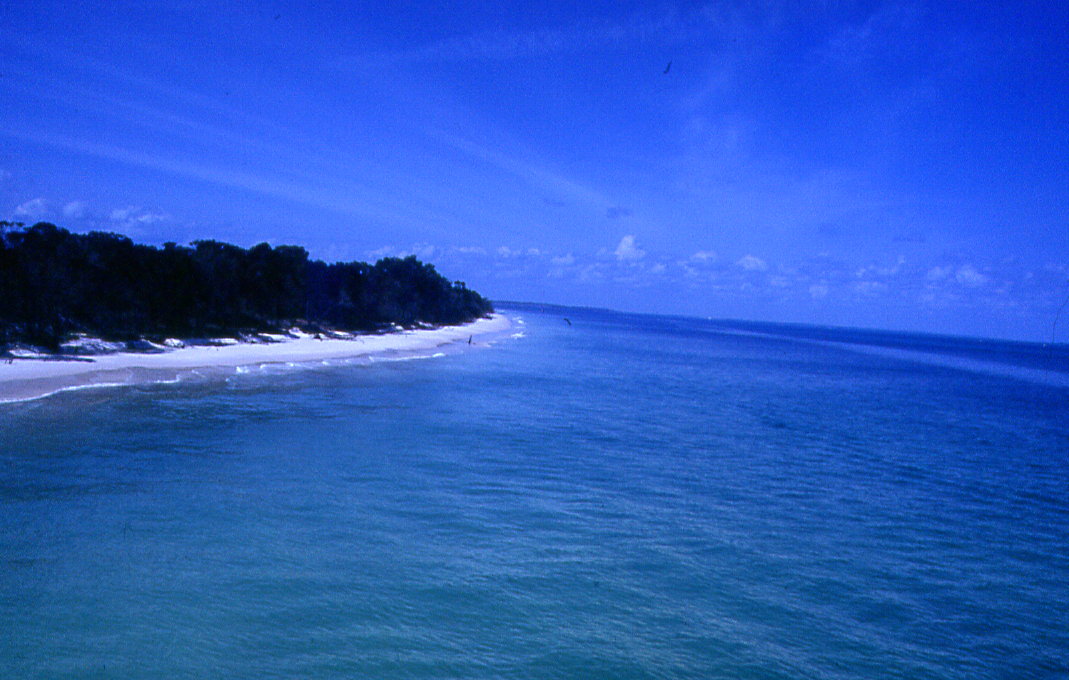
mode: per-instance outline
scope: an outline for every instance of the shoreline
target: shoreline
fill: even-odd
[[[86,388],[130,385],[154,382],[178,382],[182,375],[201,369],[238,369],[243,367],[277,364],[297,364],[338,360],[349,360],[433,349],[447,345],[466,344],[470,338],[504,333],[513,325],[507,316],[497,313],[487,318],[481,318],[463,325],[354,336],[350,339],[301,337],[268,343],[245,343],[187,346],[157,353],[121,352],[84,357],[54,358],[17,358],[10,363],[0,362],[0,404],[40,399],[59,392]]]

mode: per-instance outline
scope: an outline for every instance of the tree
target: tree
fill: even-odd
[[[19,223],[4,222],[0,224],[0,343],[28,342],[54,349],[72,332],[86,332],[117,340],[164,336],[219,335],[275,330],[299,323],[314,327],[325,325],[347,330],[372,330],[394,323],[410,326],[421,323],[442,324],[464,322],[493,311],[490,303],[459,281],[451,282],[414,257],[382,259],[374,265],[358,262],[328,264],[310,259],[306,250],[297,246],[271,246],[265,242],[248,249],[212,240],[195,241],[190,248],[167,242],[162,248],[136,244],[125,236],[100,232],[77,235],[43,221],[28,228]]]

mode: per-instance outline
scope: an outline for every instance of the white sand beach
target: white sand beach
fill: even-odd
[[[87,357],[43,358],[18,358],[0,363],[0,402],[22,401],[77,388],[175,380],[183,373],[203,368],[234,368],[272,364],[297,364],[414,353],[457,344],[478,343],[510,329],[511,323],[504,315],[495,314],[467,324],[430,329],[406,330],[383,334],[356,335],[349,339],[316,338],[306,335],[270,343],[239,343],[216,346],[187,346],[156,353],[121,352]]]

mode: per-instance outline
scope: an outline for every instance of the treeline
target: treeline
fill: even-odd
[[[111,340],[176,337],[216,337],[289,328],[295,325],[314,330],[322,327],[353,331],[374,331],[395,323],[408,327],[418,324],[445,325],[469,321],[494,311],[488,301],[461,282],[449,282],[431,266],[414,258],[385,258],[372,265],[361,262],[329,264],[312,259],[302,247],[261,244],[248,249],[211,240],[195,241],[190,247],[167,243],[161,248],[133,243],[128,237],[110,233],[73,234],[46,222],[30,226],[0,221],[0,345],[22,342],[55,349],[73,333],[84,332]]]

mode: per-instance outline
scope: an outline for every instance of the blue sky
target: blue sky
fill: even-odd
[[[1069,7],[1063,3],[728,3],[439,4],[435,3],[147,3],[119,0],[107,3],[29,2],[0,5],[0,219],[48,220],[76,231],[112,230],[149,243],[215,238],[245,245],[298,243],[323,260],[345,260],[414,253],[490,297],[694,315],[846,325],[1046,340],[1069,287]],[[1068,310],[1056,329],[1057,341],[1069,342]]]

